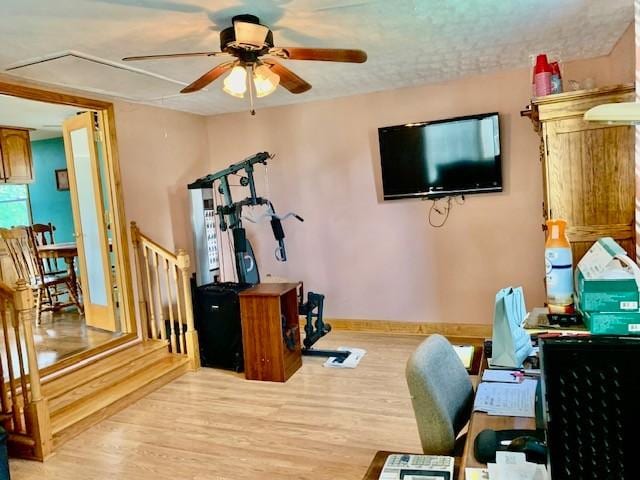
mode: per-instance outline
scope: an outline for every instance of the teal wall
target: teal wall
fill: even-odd
[[[56,227],[55,236],[56,242],[63,242],[74,241],[73,234],[74,230],[70,196],[69,191],[58,191],[56,185],[55,169],[67,169],[63,140],[62,137],[31,142],[35,178],[35,182],[29,184],[29,192],[33,223],[51,223]]]

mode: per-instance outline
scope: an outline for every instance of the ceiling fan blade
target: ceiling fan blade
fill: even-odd
[[[303,93],[311,89],[312,87],[309,83],[281,64],[272,60],[264,60],[264,63],[270,65],[272,72],[280,76],[280,82],[279,84],[292,93],[297,94]]]
[[[218,65],[209,71],[189,85],[180,91],[180,93],[191,93],[200,90],[208,85],[214,81],[227,71],[231,69],[236,62],[232,61],[230,62],[226,62]]]
[[[198,52],[188,53],[166,54],[153,55],[139,56],[133,56],[125,57],[121,60],[126,61],[130,61],[151,60],[156,59],[179,58],[189,57],[204,56],[227,56],[228,54],[224,52],[218,52],[213,51],[209,52]]]
[[[367,55],[365,51],[354,49],[335,49],[313,48],[285,47],[278,47],[269,52],[284,58],[295,60],[328,61],[333,62],[364,63],[367,59]]]

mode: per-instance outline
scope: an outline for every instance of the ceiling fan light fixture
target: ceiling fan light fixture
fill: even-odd
[[[267,65],[263,64],[254,69],[253,81],[255,86],[256,96],[259,98],[267,96],[275,91],[280,82],[280,76],[272,71]]]
[[[235,40],[238,45],[256,48],[259,49],[264,47],[266,38],[269,32],[269,28],[263,25],[240,21],[234,22]]]
[[[235,65],[229,74],[224,80],[223,85],[223,91],[234,97],[243,98],[247,88],[247,72],[245,67],[241,65]]]

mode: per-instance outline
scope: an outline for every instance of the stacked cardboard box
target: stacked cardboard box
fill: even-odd
[[[578,263],[575,275],[575,289],[577,304],[586,325],[592,334],[629,335],[640,335],[640,311],[639,307],[640,295],[639,291],[640,271],[633,261],[627,257],[625,252],[612,238],[606,237],[598,240]]]

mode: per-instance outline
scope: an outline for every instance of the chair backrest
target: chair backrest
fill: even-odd
[[[38,283],[38,281],[44,282],[44,269],[37,252],[37,248],[28,227],[6,229],[0,228],[0,236],[4,241],[15,268],[18,277],[27,281],[33,285]]]
[[[473,402],[473,387],[467,371],[448,340],[440,335],[432,335],[421,343],[408,360],[406,368],[406,376],[424,454],[443,455],[451,455],[454,450],[456,436],[469,420]]]
[[[56,230],[55,226],[50,223],[45,224],[37,223],[30,226],[37,244],[40,246],[47,245],[55,243],[54,234],[55,230]]]
[[[30,226],[30,230],[33,236],[34,241],[37,246],[43,246],[53,244],[55,243],[54,233],[56,229],[55,226],[50,223],[45,224],[37,223]],[[45,269],[45,273],[52,273],[59,270],[57,259],[51,258],[43,258],[42,262]]]

